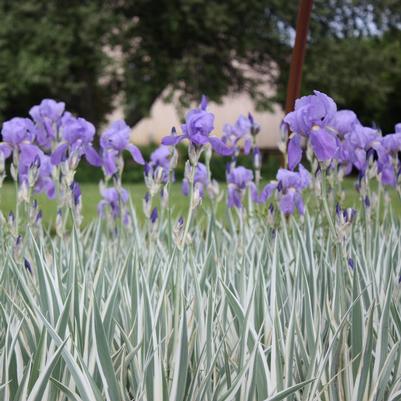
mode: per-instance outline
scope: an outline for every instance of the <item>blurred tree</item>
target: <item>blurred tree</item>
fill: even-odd
[[[120,30],[116,32],[116,41],[122,44],[124,78],[122,82],[125,95],[126,114],[130,123],[134,124],[146,114],[154,101],[163,93],[166,99],[171,99],[174,95],[179,94],[179,103],[187,105],[189,101],[198,100],[202,93],[206,93],[211,100],[218,101],[229,92],[248,91],[260,102],[268,101],[267,95],[260,89],[263,82],[274,83],[278,72],[274,61],[286,53],[288,45],[284,39],[288,31],[281,31],[280,22],[276,15],[275,9],[283,8],[283,0],[266,1],[262,0],[229,0],[225,1],[215,0],[138,0],[134,2],[118,1],[114,2],[116,13],[121,17]]]
[[[102,48],[107,44],[107,37],[114,23],[110,9],[103,6],[101,1],[55,0],[42,1],[32,0],[15,1],[9,0],[0,0],[0,118],[4,119],[19,115],[24,116],[32,105],[36,104],[46,96],[65,101],[69,109],[80,113],[92,121],[99,122],[110,109],[112,97],[115,91],[113,73],[101,80],[111,61]]]
[[[203,92],[216,102],[229,93],[243,91],[250,93],[260,107],[269,107],[276,101],[284,103],[298,1],[278,0],[105,0],[0,0],[0,119],[23,114],[43,97],[52,97],[65,101],[70,109],[98,123],[111,108],[113,97],[121,93],[128,123],[134,124],[148,113],[153,102],[161,95],[182,105],[198,99]],[[400,103],[395,101],[401,85],[400,53],[401,5],[400,0],[314,0],[304,75],[303,94],[315,89],[326,91],[338,101],[340,107],[353,107],[365,122],[374,121],[388,130],[400,113]],[[264,92],[264,82],[278,89],[274,99]]]
[[[208,0],[139,0],[131,2],[117,0],[114,4],[116,12],[123,20],[118,31],[119,41],[122,45],[124,78],[121,83],[125,94],[126,115],[131,123],[137,122],[149,109],[154,100],[163,92],[168,100],[175,94],[180,93],[179,103],[186,104],[206,92],[213,101],[219,101],[223,95],[231,92],[246,91],[252,95],[258,106],[268,108],[274,100],[284,104],[287,84],[292,42],[294,38],[298,1],[276,0]],[[310,27],[309,42],[304,73],[303,90],[304,94],[316,88],[325,91],[335,98],[341,108],[347,107],[355,109],[365,123],[374,122],[390,131],[394,122],[400,119],[401,109],[400,103],[393,102],[395,91],[401,80],[400,32],[401,28],[401,2],[397,0],[315,0]],[[267,82],[277,89],[277,95],[272,98],[267,95],[262,84]]]
[[[363,123],[379,125],[385,133],[393,132],[395,123],[401,121],[401,101],[397,100],[401,85],[401,2],[397,0],[368,1],[364,0],[314,0],[307,53],[305,61],[302,88],[303,94],[308,94],[315,88],[327,93],[334,98],[340,108],[350,108],[356,111]],[[277,100],[284,105],[289,68],[288,63],[280,63],[280,75],[277,82],[278,86]],[[289,22],[290,26],[295,22]]]
[[[401,87],[401,31],[389,33],[389,32],[380,37],[350,38],[337,41],[332,39],[323,40],[311,50],[305,70],[305,82],[303,88],[307,94],[316,87],[329,94],[335,99],[340,108],[350,108],[356,111],[362,122],[369,125],[376,124],[386,133],[394,132],[394,123],[401,121],[401,102],[399,98]],[[330,57],[322,57],[323,52],[330,52]]]

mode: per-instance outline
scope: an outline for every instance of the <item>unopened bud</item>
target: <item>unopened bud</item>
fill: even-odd
[[[196,209],[200,204],[202,200],[203,192],[203,187],[201,183],[195,183],[194,187],[194,191],[193,196],[191,208],[194,209]]]
[[[43,211],[39,210],[36,216],[35,221],[36,224],[40,224],[40,223],[42,220],[42,212]]]
[[[5,158],[3,153],[1,151],[0,154],[0,175],[2,175],[5,171]]]
[[[191,143],[189,146],[188,155],[189,155],[189,159],[190,163],[194,166],[197,164],[199,155],[198,156],[198,152],[195,146]]]
[[[168,208],[169,200],[169,193],[167,188],[166,186],[162,188],[160,194],[161,201],[161,205],[163,209],[167,209]]]
[[[8,215],[8,221],[9,225],[12,225],[10,226],[14,225],[15,219],[14,213],[11,210]]]
[[[274,225],[275,215],[275,211],[274,207],[272,203],[271,202],[268,208],[267,219],[267,221],[268,225],[272,226]]]
[[[256,136],[259,133],[260,129],[260,125],[254,120],[253,116],[249,111],[248,116],[248,118],[251,124],[251,134],[252,136]]]
[[[175,242],[177,246],[181,246],[183,238],[184,226],[184,219],[181,217],[180,217],[177,222],[173,230],[173,234],[174,242]]]
[[[79,160],[80,157],[78,152],[76,150],[71,156],[69,159],[69,163],[68,166],[70,171],[75,171],[78,166]]]
[[[261,168],[261,156],[260,149],[257,147],[255,147],[253,153],[253,158],[254,168],[258,170]]]
[[[170,160],[170,166],[169,164],[170,170],[174,170],[176,168],[178,161],[178,152],[175,147],[171,149],[172,154]]]
[[[17,169],[15,164],[13,162],[10,167],[10,173],[12,177],[15,182],[18,180],[18,169]]]
[[[205,160],[207,166],[210,162],[212,155],[212,148],[210,144],[206,144],[208,145],[205,145]]]
[[[156,206],[152,211],[150,216],[150,220],[153,225],[155,224],[158,218],[158,210]]]
[[[163,168],[160,166],[159,165],[156,169],[155,174],[154,173],[156,183],[160,184],[162,182],[163,176]]]
[[[24,266],[27,271],[31,274],[32,274],[32,268],[30,263],[25,257],[24,259]]]
[[[194,178],[193,176],[192,167],[189,161],[187,160],[185,164],[184,175],[184,179],[186,179],[191,183],[192,183]]]
[[[21,254],[22,250],[23,240],[21,235],[18,235],[15,242],[13,250],[14,259],[18,260],[21,258]]]
[[[61,237],[63,233],[63,221],[61,208],[57,210],[56,219],[56,232],[59,237]]]
[[[150,218],[151,200],[151,196],[149,192],[147,192],[144,197],[143,202],[143,209],[144,213],[147,218]]]
[[[284,154],[287,152],[287,143],[289,139],[289,128],[287,124],[283,122],[280,125],[280,140],[278,146],[279,151]]]
[[[125,211],[124,215],[123,213],[123,217],[122,219],[123,223],[125,226],[130,228],[131,226],[131,219],[132,221],[130,213],[127,211]]]
[[[348,258],[348,265],[352,271],[354,268],[354,262],[352,258]]]
[[[209,197],[211,199],[216,199],[218,196],[220,192],[220,190],[219,185],[217,181],[213,179],[209,184],[207,188]]]
[[[24,180],[23,180],[19,187],[18,192],[18,201],[29,202],[29,192],[28,183]]]

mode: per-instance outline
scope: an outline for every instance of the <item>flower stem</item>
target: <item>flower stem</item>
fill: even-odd
[[[183,250],[184,246],[189,230],[192,218],[193,210],[192,204],[193,204],[194,189],[194,185],[193,178],[190,179],[190,194],[189,207],[183,235],[182,240],[180,245],[181,245],[180,249]],[[195,168],[193,166],[192,169],[191,176],[193,177]]]
[[[329,208],[328,204],[327,185],[327,180],[326,173],[325,171],[322,175],[322,199],[323,205],[330,229],[331,230],[334,237],[336,237],[336,231],[331,214]]]
[[[192,218],[193,213],[194,187],[194,181],[196,169],[202,149],[195,152],[195,157],[191,159],[191,170],[190,174],[188,178],[190,186],[190,190],[189,207],[183,235],[180,246],[180,250],[183,250],[189,230]]]

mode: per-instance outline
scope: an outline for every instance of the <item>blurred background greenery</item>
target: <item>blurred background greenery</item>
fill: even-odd
[[[67,108],[100,125],[113,106],[116,95],[121,98],[127,120],[132,126],[148,113],[152,104],[162,93],[167,102],[179,93],[177,102],[184,106],[204,93],[217,102],[226,94],[246,91],[251,95],[259,107],[267,109],[275,103],[284,103],[298,2],[285,0],[134,0],[78,0],[0,0],[0,120],[26,114],[30,107],[46,96],[66,101]],[[394,0],[315,0],[312,13],[302,92],[307,93],[316,88],[326,92],[336,99],[340,107],[353,108],[366,124],[376,124],[389,133],[401,118],[401,1]],[[274,96],[267,95],[261,88],[266,81],[275,88]]]

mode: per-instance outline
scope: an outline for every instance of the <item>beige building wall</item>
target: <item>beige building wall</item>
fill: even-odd
[[[251,98],[246,94],[238,94],[240,95],[229,96],[224,98],[222,104],[209,103],[208,110],[215,114],[215,126],[214,135],[221,136],[223,125],[227,123],[233,124],[240,114],[247,115],[250,111],[261,127],[257,140],[258,145],[262,148],[276,148],[279,140],[279,129],[280,123],[284,115],[280,107],[276,106],[273,112],[256,112]],[[153,142],[159,143],[163,137],[169,134],[174,125],[180,134],[180,117],[174,105],[165,103],[159,98],[154,104],[151,110],[149,117],[142,120],[133,128],[133,135],[132,139],[134,143],[141,145],[147,144]],[[117,108],[110,117],[111,121],[119,118],[123,118],[123,114],[121,108]]]

